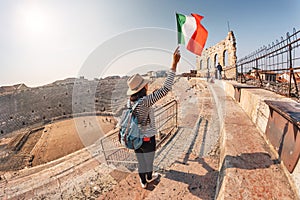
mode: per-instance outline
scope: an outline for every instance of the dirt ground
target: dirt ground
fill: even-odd
[[[34,148],[30,153],[35,156],[31,164],[34,166],[51,161],[69,154],[83,148],[84,147],[92,144],[106,133],[114,128],[115,124],[115,120],[111,117],[103,117],[87,116],[74,119],[70,119],[62,121],[57,122],[46,126],[40,139]]]
[[[25,132],[18,132],[15,134],[11,134],[10,137],[1,138],[0,142],[2,155],[0,165],[0,171],[5,171],[18,170],[30,166],[35,166],[49,162],[67,155],[92,144],[115,127],[116,123],[115,117],[107,116],[85,116],[76,118],[63,120],[46,125],[43,129],[34,132],[29,135],[26,141],[18,151],[12,151],[5,147],[16,137]]]

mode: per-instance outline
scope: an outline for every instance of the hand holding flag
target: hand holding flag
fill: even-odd
[[[208,34],[207,30],[201,25],[200,21],[202,20],[203,16],[202,16],[195,14],[190,14],[193,16],[188,16],[176,13],[177,24],[178,36],[178,44],[185,44],[187,49],[193,53],[197,55],[201,55],[201,54],[206,42]]]
[[[179,47],[179,45],[175,50],[173,54],[173,61],[171,69],[174,71],[176,71],[177,65],[181,57]]]

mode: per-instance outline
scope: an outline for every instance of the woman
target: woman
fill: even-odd
[[[129,78],[127,82],[129,88],[126,94],[130,96],[129,107],[139,101],[133,114],[137,116],[138,122],[141,128],[143,136],[143,143],[141,147],[134,151],[137,157],[138,163],[138,170],[141,184],[142,188],[147,188],[147,181],[149,182],[157,178],[158,174],[153,172],[153,164],[156,147],[155,135],[157,132],[155,125],[154,110],[151,106],[163,97],[171,90],[173,83],[177,66],[181,56],[180,55],[179,47],[177,47],[173,54],[173,62],[171,68],[165,81],[163,85],[160,89],[156,90],[152,93],[147,95],[148,85],[149,81],[144,79],[138,73]]]

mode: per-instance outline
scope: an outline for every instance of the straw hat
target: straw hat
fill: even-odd
[[[136,74],[132,76],[127,80],[127,84],[129,88],[128,87],[127,95],[132,95],[140,91],[145,85],[149,83],[149,80],[144,79],[141,75],[137,74]]]

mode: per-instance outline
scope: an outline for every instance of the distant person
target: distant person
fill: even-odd
[[[143,143],[140,148],[135,150],[135,152],[138,162],[138,171],[142,188],[147,188],[147,183],[152,181],[158,177],[158,173],[153,173],[153,165],[156,147],[156,143],[155,136],[157,132],[155,124],[154,111],[152,107],[158,100],[165,96],[171,90],[174,80],[176,69],[181,56],[180,54],[179,47],[177,47],[173,54],[173,62],[170,70],[164,83],[162,87],[147,95],[149,81],[145,79],[140,75],[136,74],[130,77],[127,82],[129,88],[126,94],[130,96],[128,103],[130,107],[137,102],[138,102],[137,106],[133,113],[137,117],[139,126],[140,125],[143,137]]]
[[[219,62],[217,66],[218,74],[218,79],[221,80],[222,78],[222,72],[223,70],[221,65],[220,64]]]

